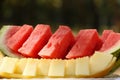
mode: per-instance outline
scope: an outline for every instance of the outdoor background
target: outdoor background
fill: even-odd
[[[40,24],[47,24],[51,25],[53,31],[57,29],[59,25],[67,25],[71,27],[74,31],[77,31],[81,29],[90,28],[95,28],[100,32],[104,29],[112,29],[117,32],[120,32],[120,0],[1,0],[0,3],[0,26],[7,25],[7,24],[16,25],[20,25],[27,24],[35,26],[35,25]]]

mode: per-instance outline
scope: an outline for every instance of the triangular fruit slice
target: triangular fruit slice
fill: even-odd
[[[66,26],[60,26],[57,30],[51,37],[48,42],[42,49],[39,53],[39,57],[40,56],[44,58],[64,58],[67,53],[69,46],[71,46],[71,43],[72,45],[74,41],[74,37],[70,28]]]
[[[100,36],[99,40],[96,46],[96,51],[100,50],[100,49],[107,38],[111,32],[114,32],[111,30],[104,30],[102,34],[102,36]]]
[[[103,44],[111,32],[113,32],[113,30],[104,30],[102,34],[101,39],[103,42]]]
[[[24,55],[28,56],[29,57],[38,57],[38,53],[43,47],[45,45],[52,34],[51,30],[49,25],[38,24],[33,31],[29,37],[23,44],[22,46],[18,51]]]
[[[23,25],[16,33],[7,40],[7,46],[12,50],[15,52],[18,52],[18,50],[29,36],[31,33],[33,29],[33,27],[29,25]]]
[[[0,46],[1,44],[0,49],[5,55],[12,57],[23,57],[21,55],[14,52],[9,49],[6,44],[8,39],[17,32],[20,28],[20,26],[6,25],[7,26],[3,26],[0,31]]]
[[[119,47],[120,43],[120,33],[117,33],[113,32],[109,34],[108,38],[107,38],[99,51],[105,53],[113,53],[113,55],[115,55],[117,57],[120,51],[119,52],[120,46]]]
[[[82,32],[84,33],[80,33],[79,36],[78,40],[76,42],[73,46],[69,53],[67,54],[66,58],[75,58],[87,56],[91,56],[94,52],[96,45],[99,39],[99,37],[96,29],[87,29],[83,31]]]

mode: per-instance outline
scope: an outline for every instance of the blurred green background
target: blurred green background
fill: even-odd
[[[80,29],[91,28],[95,28],[99,30],[97,31],[101,31],[104,29],[112,29],[117,32],[120,32],[120,0],[1,0],[0,3],[0,26],[10,24],[14,25],[18,25],[29,24],[34,26],[38,24],[47,24],[51,25],[52,29],[52,30],[56,30],[58,27],[58,25],[67,25],[71,27],[74,31],[78,31]]]

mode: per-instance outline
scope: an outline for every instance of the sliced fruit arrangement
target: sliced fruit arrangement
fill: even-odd
[[[79,31],[77,35],[73,35],[72,30],[67,26],[60,25],[58,29],[53,33],[52,32],[50,26],[51,25],[40,24],[36,25],[34,29],[31,25],[24,24],[26,25],[20,26],[11,26],[13,25],[7,26],[3,26],[0,31],[0,42],[1,46],[0,47],[0,51],[4,54],[8,56],[9,57],[3,57],[3,55],[1,55],[0,64],[0,76],[2,77],[15,78],[21,78],[42,77],[102,77],[106,75],[111,70],[114,65],[115,62],[119,60],[120,50],[120,33],[117,33],[111,30],[104,30],[101,36],[98,33],[96,29],[84,29]],[[10,65],[11,63],[11,68],[6,68]]]
[[[79,36],[76,42],[70,51],[67,55],[66,58],[74,58],[87,56],[91,56],[94,52],[96,45],[99,39],[98,33],[97,33],[96,29],[90,29],[88,30],[81,30],[78,35]]]
[[[19,58],[3,57],[0,60],[0,75],[1,77],[12,78],[35,78],[52,77],[67,77],[65,78],[72,77],[80,78],[87,77],[103,77],[105,75],[110,71],[116,60],[116,56],[115,58],[112,54],[95,53],[90,57],[85,57],[74,59],[67,60],[57,59],[41,59],[25,58],[17,59]],[[73,64],[75,65],[70,65]],[[8,67],[9,66],[11,67]]]
[[[52,35],[48,42],[38,54],[39,55],[44,58],[64,58],[66,55],[68,50],[73,43],[74,41],[74,37],[70,28],[66,26],[60,26],[56,32]]]
[[[26,25],[26,24],[22,26],[3,26],[3,27],[0,31],[1,31],[0,38],[0,44],[3,46],[0,46],[0,50],[5,54],[8,56],[13,57],[23,57],[38,58],[42,57],[43,58],[48,58],[52,59],[57,58],[62,59],[69,58],[67,59],[89,56],[93,55],[96,50],[100,52],[107,53],[114,53],[112,54],[118,56],[120,51],[119,48],[120,33],[113,32],[112,30],[104,30],[101,37],[99,35],[96,29],[88,29],[80,30],[77,35],[76,38],[73,34],[71,29],[67,26],[60,25],[58,29],[52,34],[52,33],[51,29],[49,25],[42,24],[38,24],[34,29],[31,25]]]
[[[22,46],[18,51],[19,52],[23,54],[24,55],[25,55],[29,57],[38,57],[38,53],[40,49],[41,50],[43,47],[45,45],[52,34],[51,30],[49,25],[37,25],[33,31],[30,35],[28,39],[24,42]]]

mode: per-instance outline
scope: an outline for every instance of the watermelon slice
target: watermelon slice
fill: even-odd
[[[101,37],[102,42],[104,43],[107,38],[112,31],[113,33],[113,30],[104,30]]]
[[[67,53],[68,49],[75,40],[71,30],[69,27],[65,26],[59,26],[59,27],[56,32],[52,35],[48,42],[39,53],[39,57],[40,56],[44,58],[64,58]]]
[[[96,46],[96,51],[99,51],[105,41],[111,32],[113,32],[113,30],[104,30],[102,34],[102,36],[100,36],[99,40]]]
[[[81,35],[79,34],[84,34],[85,31],[84,30],[80,30],[75,38],[76,42],[80,37]]]
[[[99,36],[99,38],[97,42],[95,50],[97,51],[101,49],[100,48],[102,47],[103,42]]]
[[[82,33],[80,30],[79,35],[79,37],[77,41],[73,46],[69,53],[67,54],[66,58],[75,58],[87,56],[91,56],[93,53],[95,49],[97,43],[99,39],[99,37],[96,29],[85,29],[87,30],[82,30]]]
[[[108,49],[113,46],[116,42],[120,40],[120,33],[118,33],[112,32],[112,34],[111,32],[107,38],[99,51],[103,52],[104,51]]]
[[[38,56],[39,49],[40,51],[43,47],[45,45],[52,34],[51,30],[49,25],[38,24],[33,31],[30,36],[25,42],[22,46],[18,51],[24,55],[28,56],[29,57],[38,57]]]
[[[14,52],[9,49],[6,44],[7,40],[20,29],[20,26],[6,25],[7,26],[3,26],[0,31],[0,50],[6,55],[12,57],[23,57],[21,55]]]
[[[99,51],[103,53],[107,53],[112,54],[117,57],[119,57],[120,49],[120,33],[111,32],[107,38]]]
[[[19,48],[20,48],[25,41],[29,36],[31,33],[33,29],[33,27],[29,25],[23,25],[17,32],[8,39],[6,44],[7,44],[8,47],[12,50],[17,53]]]

